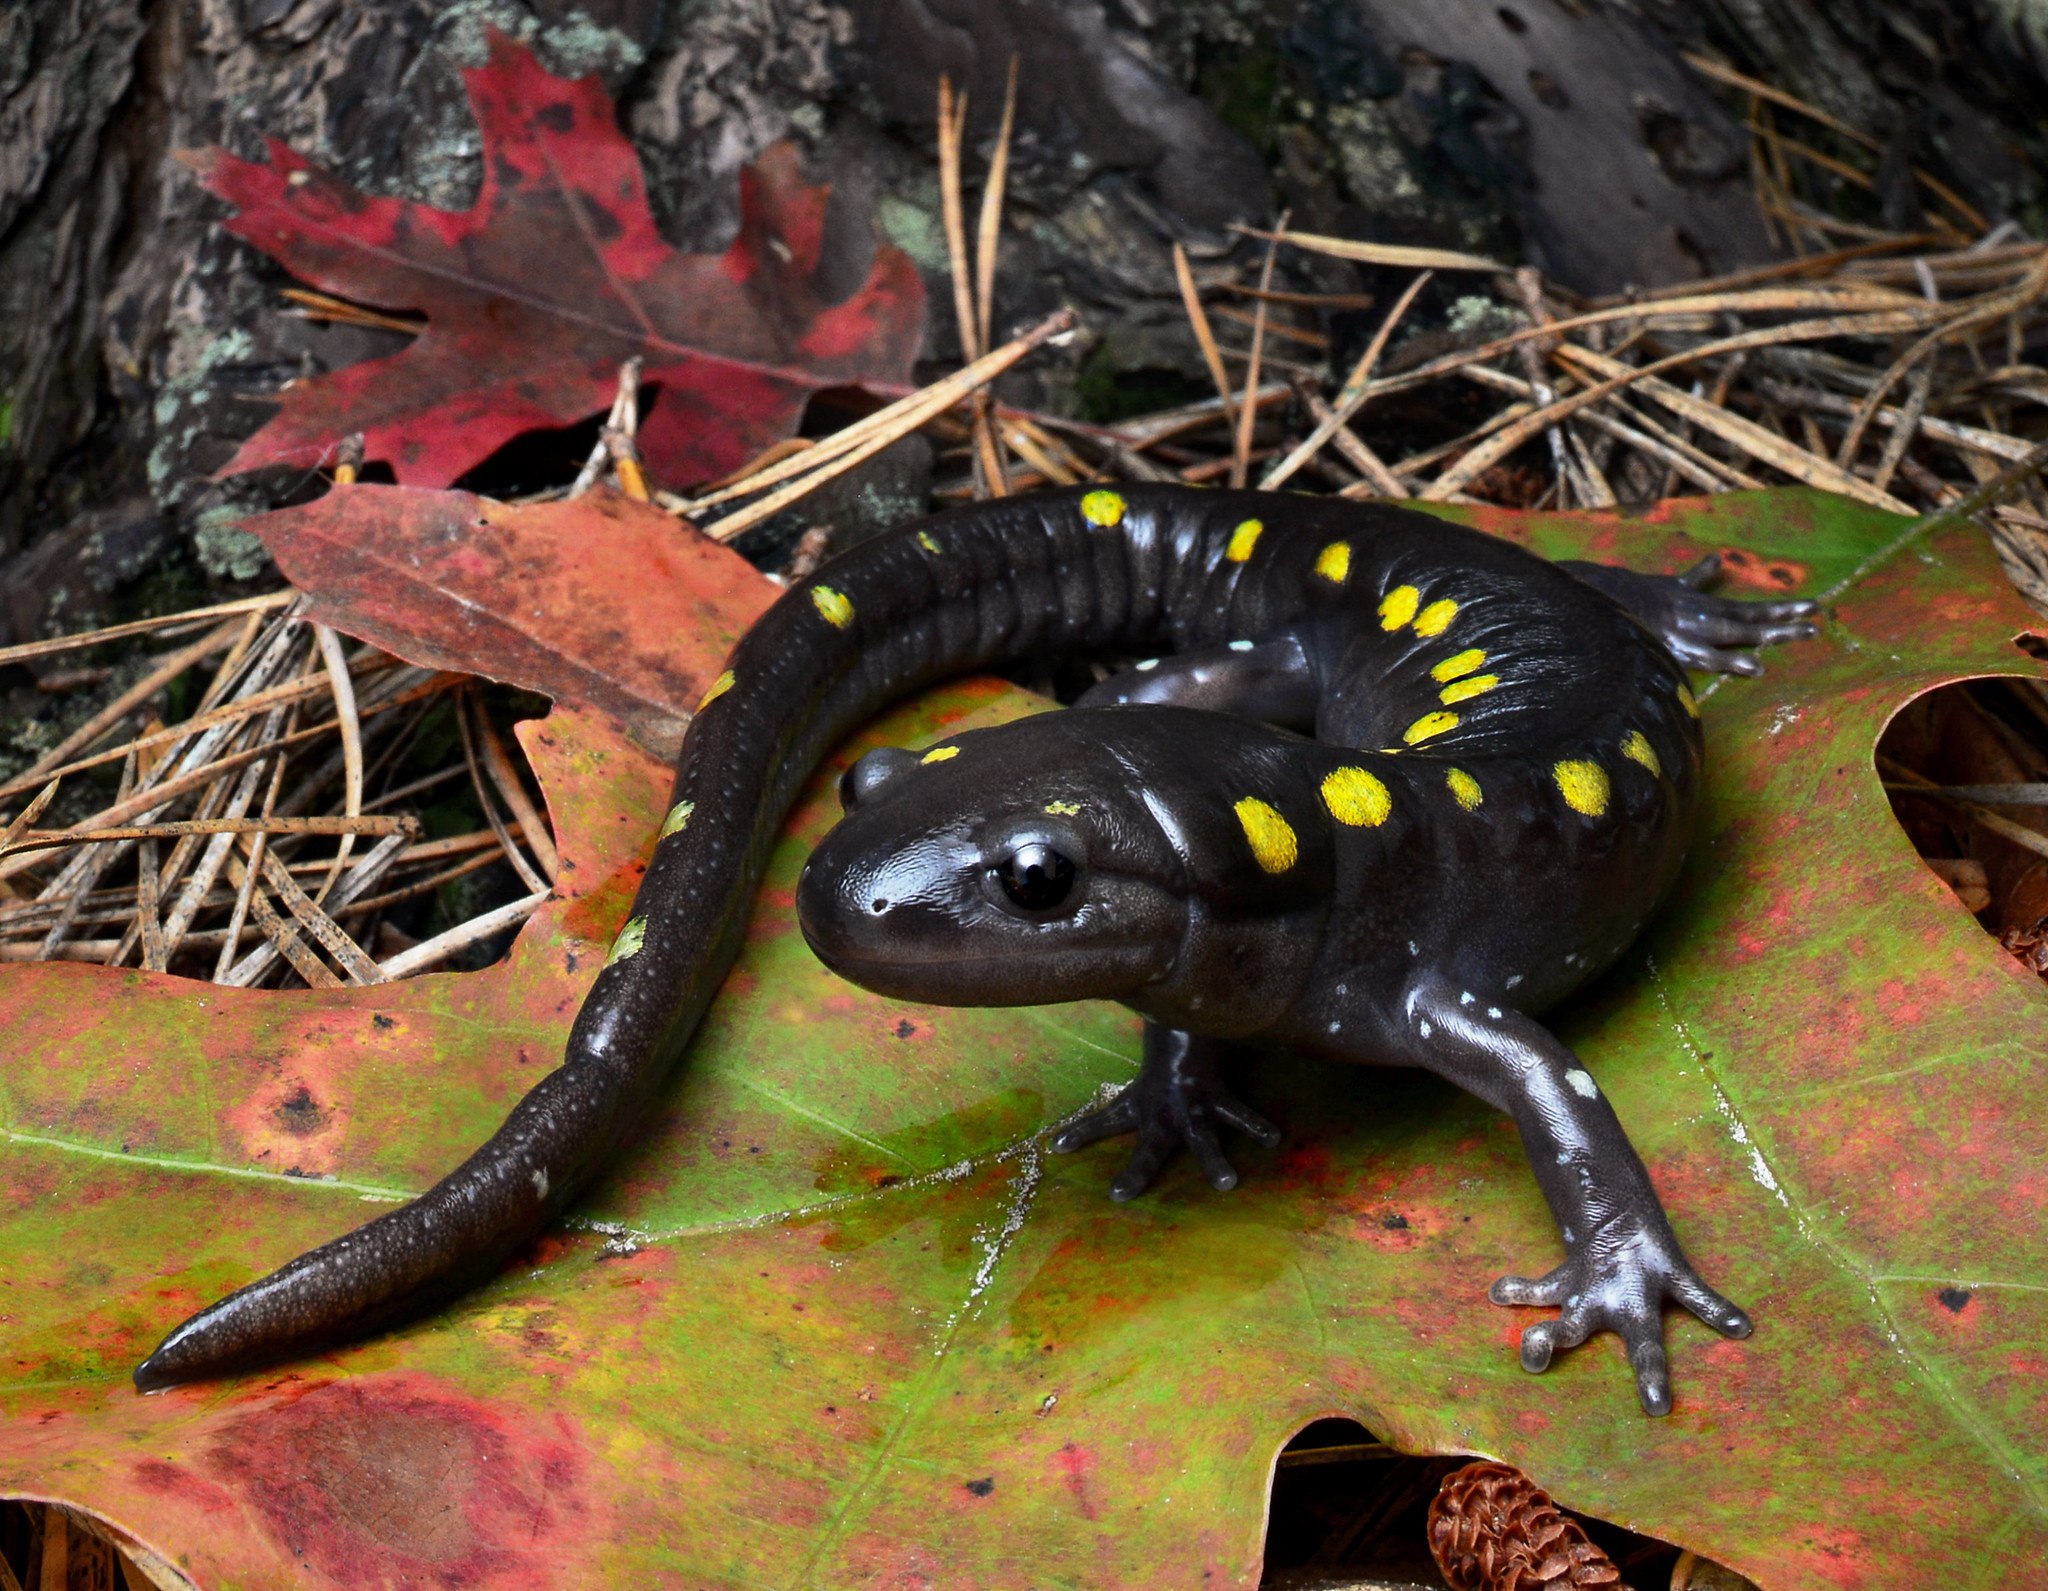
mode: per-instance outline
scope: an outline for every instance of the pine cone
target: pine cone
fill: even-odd
[[[1430,1550],[1452,1591],[1573,1591],[1581,1588],[1628,1591],[1611,1559],[1522,1472],[1500,1463],[1476,1462],[1447,1475],[1429,1509],[1427,1527]]]

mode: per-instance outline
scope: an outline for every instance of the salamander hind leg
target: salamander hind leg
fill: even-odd
[[[1753,1326],[1747,1314],[1704,1281],[1685,1257],[1640,1160],[1601,1090],[1573,1053],[1531,1018],[1428,985],[1410,993],[1406,1012],[1412,1059],[1514,1117],[1533,1171],[1557,1222],[1566,1254],[1564,1262],[1540,1278],[1504,1276],[1490,1289],[1493,1302],[1504,1305],[1557,1307],[1559,1316],[1530,1326],[1522,1336],[1521,1359],[1525,1370],[1544,1371],[1557,1350],[1575,1347],[1597,1332],[1612,1331],[1622,1339],[1645,1412],[1661,1416],[1672,1404],[1662,1325],[1663,1304],[1675,1301],[1727,1338],[1747,1337]]]
[[[1193,1152],[1211,1186],[1223,1192],[1235,1187],[1239,1178],[1219,1144],[1219,1124],[1237,1129],[1268,1149],[1280,1142],[1280,1131],[1235,1097],[1222,1081],[1220,1064],[1231,1045],[1148,1022],[1141,1074],[1109,1103],[1076,1119],[1051,1137],[1050,1148],[1064,1154],[1111,1136],[1135,1131],[1138,1141],[1124,1170],[1110,1183],[1110,1197],[1122,1203],[1142,1193],[1179,1149]]]
[[[1706,590],[1719,574],[1721,560],[1717,552],[1678,576],[1650,575],[1608,565],[1571,561],[1559,565],[1616,601],[1659,638],[1680,664],[1697,670],[1753,675],[1763,672],[1753,648],[1813,636],[1818,632],[1810,617],[1819,605],[1809,600],[1755,601],[1714,596]]]

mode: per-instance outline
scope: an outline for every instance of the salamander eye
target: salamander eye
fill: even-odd
[[[1072,890],[1076,875],[1074,864],[1064,855],[1042,842],[1030,841],[1020,846],[995,867],[997,878],[1009,899],[1026,912],[1039,913],[1049,912],[1063,903]]]

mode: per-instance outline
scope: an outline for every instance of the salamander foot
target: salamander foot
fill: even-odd
[[[1659,638],[1679,662],[1688,668],[1753,676],[1763,672],[1753,648],[1810,637],[1818,633],[1811,617],[1819,608],[1812,600],[1752,601],[1714,596],[1706,590],[1720,574],[1721,557],[1715,552],[1678,576],[1650,575],[1604,565],[1570,562],[1563,564],[1572,574],[1618,601]]]
[[[1123,1203],[1143,1192],[1174,1154],[1184,1147],[1193,1152],[1211,1186],[1222,1192],[1235,1187],[1239,1177],[1225,1156],[1218,1139],[1217,1122],[1239,1130],[1269,1149],[1280,1142],[1281,1131],[1234,1096],[1221,1079],[1219,1061],[1229,1046],[1178,1030],[1147,1024],[1144,1062],[1139,1076],[1106,1105],[1071,1122],[1050,1139],[1050,1149],[1064,1154],[1111,1136],[1135,1130],[1139,1140],[1125,1169],[1110,1183],[1110,1197]]]
[[[1753,1329],[1749,1315],[1709,1286],[1692,1270],[1665,1222],[1622,1213],[1594,1231],[1566,1262],[1539,1279],[1504,1275],[1490,1288],[1490,1299],[1505,1306],[1561,1306],[1562,1314],[1526,1328],[1520,1342],[1523,1369],[1538,1374],[1547,1368],[1556,1350],[1576,1347],[1596,1331],[1609,1330],[1620,1336],[1635,1374],[1640,1401],[1647,1414],[1664,1415],[1671,1409],[1670,1379],[1662,1336],[1662,1307],[1667,1299],[1678,1302],[1727,1338],[1747,1338]]]

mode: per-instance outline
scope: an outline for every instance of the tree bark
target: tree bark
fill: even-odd
[[[528,40],[552,71],[603,78],[644,158],[661,225],[684,248],[720,248],[733,228],[736,171],[773,141],[794,136],[840,197],[827,233],[852,282],[876,229],[912,253],[933,287],[928,357],[956,355],[935,190],[934,77],[943,70],[969,89],[971,142],[986,151],[1011,55],[1021,59],[1020,112],[997,310],[1004,325],[1072,302],[1090,334],[1034,379],[1033,401],[1071,403],[1074,378],[1155,369],[1206,382],[1173,287],[1169,243],[1185,240],[1200,262],[1256,248],[1228,229],[1291,207],[1296,227],[1534,260],[1562,284],[1592,293],[1757,262],[1772,248],[1748,198],[1747,139],[1729,96],[1690,73],[1677,51],[1702,47],[1895,144],[1894,166],[1933,169],[1991,218],[2041,219],[2043,41],[2011,0],[1714,0],[1703,9],[1665,0],[564,0],[62,0],[0,9],[0,601],[0,645],[24,632],[85,623],[133,573],[184,559],[229,582],[261,566],[237,520],[314,485],[283,471],[210,479],[285,381],[393,349],[397,335],[308,322],[281,301],[282,272],[214,225],[221,213],[174,155],[215,141],[250,157],[273,135],[364,189],[460,208],[473,199],[477,143],[457,69],[481,61],[487,22]],[[1385,293],[1373,272],[1305,258],[1287,264],[1296,286]],[[1485,284],[1468,278],[1423,301],[1418,324]]]

